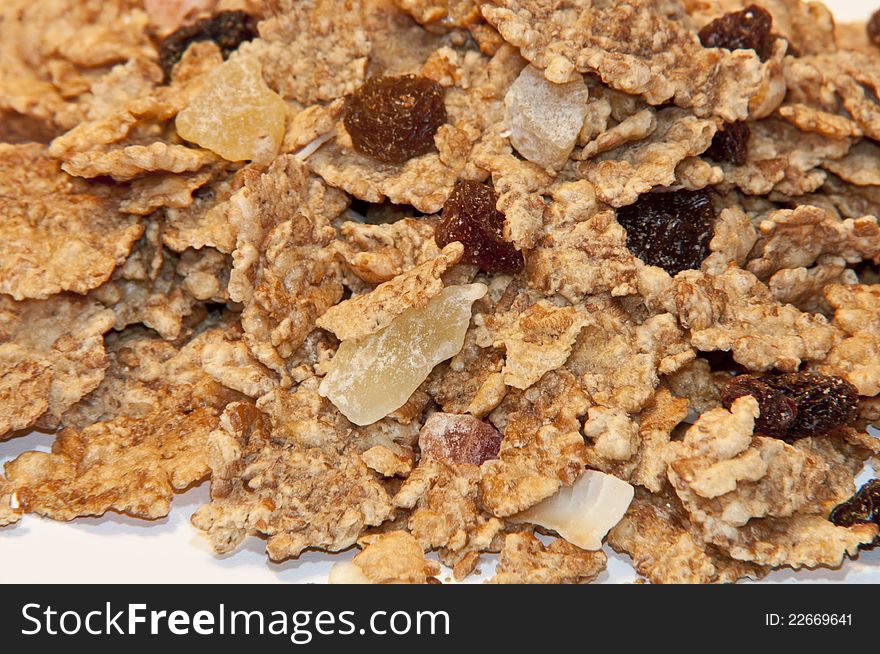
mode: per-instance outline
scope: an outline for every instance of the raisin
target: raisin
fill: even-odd
[[[834,508],[829,517],[830,521],[837,526],[848,527],[858,524],[865,524],[872,523],[880,526],[880,480],[872,479],[867,482],[849,499]],[[880,545],[880,535],[872,543],[860,546],[863,549],[872,549]]]
[[[161,43],[159,51],[159,62],[164,74],[166,83],[170,80],[172,69],[181,58],[189,46],[194,42],[210,40],[216,43],[225,59],[244,42],[252,40],[257,36],[256,19],[244,11],[222,11],[210,17],[180,28],[166,37]]]
[[[880,9],[879,11],[874,12],[868,21],[866,26],[868,38],[871,43],[880,47]]]
[[[757,5],[750,5],[741,11],[728,13],[716,19],[701,29],[699,33],[700,40],[704,47],[726,48],[730,50],[745,49],[753,49],[762,61],[766,61],[772,54],[773,47],[776,37],[771,34],[772,26],[772,17],[770,13]]]
[[[435,240],[441,248],[454,241],[460,241],[465,249],[462,262],[472,264],[487,272],[515,273],[522,270],[524,262],[522,254],[503,238],[504,215],[496,209],[497,197],[495,191],[487,185],[470,181],[459,181],[444,205],[441,218],[435,230]]]
[[[431,79],[413,75],[394,77],[369,78],[348,100],[345,111],[344,123],[356,151],[387,163],[401,163],[430,151],[434,145],[434,135],[447,118],[442,87]]]
[[[485,461],[498,458],[503,436],[490,423],[482,421],[472,416],[436,412],[429,417],[419,433],[419,444],[422,456],[432,458],[454,464],[467,464],[479,466]]]
[[[747,161],[748,145],[750,134],[750,128],[746,122],[735,122],[726,125],[716,133],[709,148],[704,153],[707,158],[717,162],[728,162],[738,166],[744,165]]]
[[[764,378],[764,382],[796,402],[797,414],[789,429],[788,438],[800,438],[820,435],[847,424],[857,417],[859,397],[858,391],[852,384],[840,377],[823,375],[816,373],[791,373],[775,377],[771,376]]]
[[[760,410],[760,415],[755,424],[755,430],[765,435],[777,438],[784,438],[788,433],[790,428],[797,416],[797,406],[794,400],[787,397],[780,391],[771,387],[761,380],[749,375],[738,375],[721,390],[722,405],[729,409],[737,398],[750,395],[757,400]]]
[[[683,270],[698,268],[703,260],[709,253],[709,243],[712,237],[715,212],[710,196],[706,191],[682,191],[644,194],[632,205],[618,209],[617,221],[627,231],[627,245],[631,252],[648,264],[662,267],[672,276]]]

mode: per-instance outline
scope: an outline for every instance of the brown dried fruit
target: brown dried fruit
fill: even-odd
[[[225,60],[241,43],[252,40],[257,37],[256,20],[244,11],[222,11],[210,17],[180,28],[166,37],[161,43],[159,51],[159,63],[164,73],[166,84],[170,79],[173,68],[191,44],[200,41],[213,41],[219,48]]]
[[[868,36],[868,38],[872,44],[880,46],[880,9],[872,14],[866,25],[866,29]]]
[[[746,122],[735,122],[726,125],[716,133],[708,150],[704,153],[705,157],[718,162],[729,162],[737,166],[743,166],[747,160],[750,129]]]
[[[402,163],[412,158],[429,152],[434,146],[434,134],[447,120],[442,87],[432,80],[414,75],[371,78],[351,96],[345,110],[344,123],[356,151],[387,163]]]
[[[493,188],[481,183],[461,180],[457,183],[452,193],[444,205],[441,220],[436,227],[435,238],[438,245],[443,247],[454,241],[460,241],[466,249],[461,261],[476,265],[488,272],[498,272],[515,273],[523,269],[523,256],[512,244],[505,241],[503,236],[504,216],[496,207],[498,198]]]
[[[847,424],[855,419],[858,413],[859,394],[857,388],[841,377],[824,375],[816,373],[794,373],[775,377],[769,376],[764,380],[770,387],[793,399],[797,406],[797,412],[788,432],[789,437],[796,438],[820,435]]]
[[[725,408],[730,409],[735,399],[749,394],[757,400],[760,408],[760,415],[756,422],[755,428],[758,432],[771,436],[782,438],[787,434],[797,416],[797,405],[795,401],[787,396],[781,391],[772,387],[761,380],[749,375],[739,375],[724,387],[721,392],[722,403]]]
[[[711,198],[706,191],[682,191],[666,193],[652,193],[641,196],[635,204],[619,209],[617,213],[617,222],[627,230],[627,245],[631,252],[648,264],[661,267],[673,276],[683,270],[699,268],[701,263],[709,254],[709,243],[712,239],[715,213]]]
[[[470,464],[479,466],[485,461],[497,458],[502,440],[502,434],[488,423],[468,415],[459,415],[439,412],[433,414],[428,418],[419,435],[419,444],[423,457],[430,457],[454,464]]]
[[[852,498],[834,508],[829,517],[830,521],[838,526],[849,527],[856,524],[874,523],[880,526],[880,480],[872,479],[863,485]],[[880,536],[868,545],[863,545],[861,549],[873,549],[880,544]]]
[[[772,24],[772,15],[764,9],[755,5],[750,5],[741,11],[728,13],[711,22],[700,30],[699,35],[700,40],[705,47],[725,48],[729,50],[748,49],[753,49],[761,60],[765,61],[771,56],[773,47],[776,37],[771,34]]]

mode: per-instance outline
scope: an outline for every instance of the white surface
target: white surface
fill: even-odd
[[[199,487],[175,498],[171,514],[164,520],[147,522],[114,515],[62,523],[26,516],[16,525],[0,530],[0,583],[90,582],[95,583],[234,583],[325,582],[332,562],[353,556],[352,551],[335,555],[307,552],[300,559],[279,564],[269,563],[264,553],[264,541],[250,537],[237,552],[224,556],[215,555],[208,544],[188,522],[193,511],[208,499],[207,483]],[[857,561],[848,561],[841,570],[785,571],[772,573],[763,583],[842,582],[880,583],[880,554],[879,550],[862,553]],[[0,443],[0,464],[27,450],[48,448],[53,437],[35,433]],[[841,22],[864,19],[877,7],[874,0],[835,0],[827,2]],[[637,579],[628,558],[617,555],[606,548],[609,556],[608,568],[599,578],[599,583],[627,583]],[[479,582],[491,576],[495,561],[486,556],[479,576],[471,576],[470,582]]]

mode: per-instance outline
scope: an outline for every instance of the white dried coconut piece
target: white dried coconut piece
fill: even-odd
[[[595,470],[588,470],[571,486],[563,487],[558,493],[513,517],[512,521],[532,523],[554,531],[567,541],[585,550],[597,550],[601,548],[603,538],[624,516],[634,496],[634,486],[616,477]]]
[[[349,421],[361,426],[373,423],[403,406],[436,365],[458,353],[463,345],[465,333],[470,321],[472,303],[486,295],[487,288],[483,283],[448,287],[424,307],[409,309],[396,318],[384,329],[360,338],[344,340],[329,365],[329,371],[320,386],[320,394],[330,400]]]
[[[589,92],[581,77],[564,84],[556,84],[547,80],[542,71],[530,65],[522,71],[505,96],[506,118],[511,143],[523,157],[545,168],[558,170],[562,168],[572,151],[583,125],[588,109]]]
[[[350,561],[341,561],[335,563],[331,568],[328,579],[328,584],[372,584],[371,580],[364,573],[359,566]]]

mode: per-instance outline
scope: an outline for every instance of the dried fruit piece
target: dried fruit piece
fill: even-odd
[[[872,44],[880,46],[880,9],[872,14],[866,25],[866,28],[869,40]]]
[[[572,486],[564,487],[556,494],[514,517],[515,521],[532,523],[555,531],[567,541],[585,550],[597,550],[601,548],[603,538],[624,516],[634,496],[634,487],[616,477],[594,470],[587,470]]]
[[[766,435],[781,438],[785,437],[794,422],[797,415],[797,405],[794,400],[788,397],[779,390],[773,388],[761,380],[749,375],[739,375],[724,387],[721,392],[722,403],[725,408],[730,409],[734,401],[740,397],[750,395],[758,401],[760,411],[760,415],[756,422],[755,430]]]
[[[374,77],[369,79],[352,95],[347,104],[344,117],[344,126],[351,137],[353,146],[356,151],[387,163],[401,163],[430,151],[434,145],[434,136],[440,126],[446,123],[447,117],[442,86],[432,80],[414,74],[394,77]]]
[[[832,523],[838,526],[849,527],[858,524],[874,523],[880,527],[880,480],[872,479],[866,483],[849,499],[833,509],[829,518]],[[880,545],[880,535],[870,545],[862,545],[862,549],[872,549]]]
[[[523,256],[512,244],[504,240],[503,235],[504,215],[496,209],[497,195],[492,187],[476,182],[463,180],[458,182],[444,205],[441,220],[437,225],[435,232],[435,240],[440,247],[444,247],[450,243],[458,241],[464,245],[465,251],[461,261],[476,265],[486,272],[496,272],[515,273],[523,269]]]
[[[404,405],[413,393],[438,363],[455,355],[462,347],[471,316],[471,305],[488,291],[483,283],[448,287],[425,307],[409,309],[380,331],[361,338],[343,341],[329,365],[329,370],[320,387],[320,394],[328,399],[352,422],[358,425],[369,425]]]
[[[772,26],[772,15],[760,6],[750,5],[741,11],[728,13],[716,19],[701,29],[699,35],[701,43],[706,47],[726,48],[730,50],[745,49],[753,49],[762,61],[766,61],[772,54],[772,50],[776,37],[771,34]]]
[[[504,100],[507,112],[506,119],[511,143],[523,157],[543,167],[558,170],[564,165],[572,151],[583,125],[588,109],[589,90],[581,78],[562,84],[551,83],[540,70],[529,64],[509,88]]]
[[[192,43],[210,40],[218,46],[225,59],[244,42],[253,40],[257,35],[256,20],[244,11],[222,11],[208,18],[203,19],[193,24],[182,27],[169,35],[162,41],[159,51],[159,63],[164,73],[166,84],[170,79],[172,70]]]
[[[210,150],[229,161],[241,161],[246,160],[267,161],[274,157],[284,137],[286,109],[283,99],[271,90],[263,79],[259,63],[251,58],[235,57],[215,68],[209,73],[200,92],[176,117],[176,127],[180,137]]]
[[[335,585],[340,584],[345,585],[358,584],[362,585],[367,584],[371,584],[372,582],[359,567],[350,561],[338,561],[331,567],[328,578],[328,584]]]
[[[727,124],[716,133],[709,148],[705,151],[704,156],[714,161],[731,163],[737,166],[745,165],[748,153],[748,144],[751,131],[746,122],[741,121]]]
[[[497,458],[503,435],[490,424],[472,416],[438,412],[429,417],[419,433],[419,445],[423,457],[431,457],[448,463],[481,465],[484,461]]]
[[[765,378],[766,383],[795,401],[797,408],[797,415],[789,430],[789,437],[794,438],[816,436],[847,424],[855,419],[858,413],[859,394],[855,386],[840,377],[824,375],[816,373],[794,373]]]
[[[617,222],[627,230],[627,246],[632,253],[648,264],[662,267],[672,276],[684,270],[699,268],[701,263],[709,254],[709,244],[714,232],[715,210],[707,191],[682,191],[644,194],[633,204],[617,210]]]

